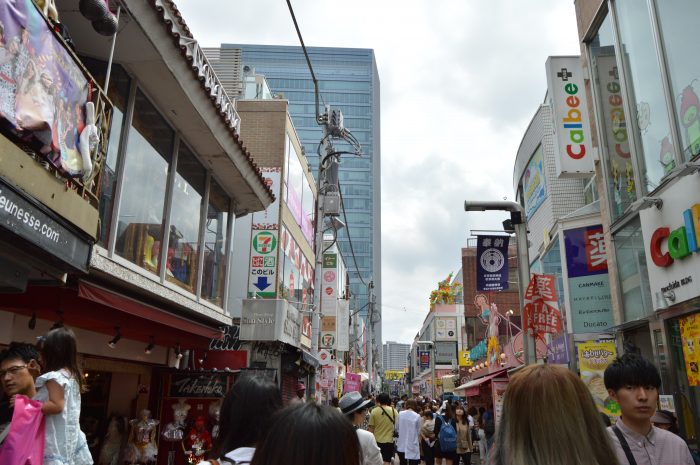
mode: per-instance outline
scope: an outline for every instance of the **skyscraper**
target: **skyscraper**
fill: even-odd
[[[368,308],[368,284],[372,279],[376,296],[376,312],[381,314],[381,261],[380,154],[380,83],[373,49],[307,47],[320,90],[321,106],[328,104],[343,111],[345,126],[362,144],[363,156],[342,155],[339,176],[340,185],[347,217],[347,227],[339,232],[338,242],[349,269],[351,294],[354,298],[354,306],[366,319]],[[239,63],[244,72],[252,72],[264,75],[273,93],[289,100],[289,111],[313,173],[317,177],[319,160],[317,153],[323,130],[317,125],[313,82],[301,47],[285,46],[222,44],[220,50],[207,50],[207,55],[211,57],[218,75],[217,57],[230,63]],[[375,324],[375,360],[381,360],[381,321]],[[350,150],[349,145],[335,144],[337,150]]]
[[[384,370],[403,370],[408,367],[408,356],[410,352],[410,344],[405,344],[389,341],[383,345],[383,366]]]

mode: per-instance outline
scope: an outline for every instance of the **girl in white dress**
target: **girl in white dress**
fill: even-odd
[[[75,335],[69,328],[60,327],[50,331],[43,339],[41,347],[42,364],[45,371],[36,381],[37,394],[34,399],[43,402],[42,411],[46,418],[45,429],[45,444],[43,465],[92,465],[93,461],[88,448],[85,435],[80,429],[79,421],[81,406],[82,377],[77,361],[77,352]]]

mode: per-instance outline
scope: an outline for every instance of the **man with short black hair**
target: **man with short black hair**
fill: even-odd
[[[368,431],[372,432],[381,451],[384,464],[390,464],[394,456],[394,432],[396,428],[396,422],[398,419],[398,413],[391,405],[391,398],[387,393],[382,393],[377,396],[378,406],[371,410]]]
[[[20,343],[11,343],[9,347],[0,354],[0,381],[6,398],[0,404],[0,445],[7,435],[12,418],[13,411],[14,395],[21,394],[31,399],[36,395],[35,380],[41,370],[38,362],[39,354],[36,348],[30,344]]]
[[[693,465],[693,461],[687,444],[679,437],[667,431],[653,426],[651,419],[656,411],[661,378],[657,369],[650,361],[635,353],[625,353],[610,364],[606,369],[604,375],[604,382],[610,397],[619,403],[622,414],[615,425],[608,428],[609,433],[619,461],[621,465],[664,465],[668,464],[681,465]]]

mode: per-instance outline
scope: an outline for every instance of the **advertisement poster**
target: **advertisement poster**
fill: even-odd
[[[477,291],[499,291],[508,289],[508,254],[509,236],[495,236],[479,235],[477,238]]]
[[[423,370],[430,368],[430,352],[428,351],[420,351],[419,354],[420,365],[420,369]]]
[[[602,342],[588,341],[583,343],[578,344],[578,354],[580,373],[581,378],[588,388],[592,395],[598,409],[613,419],[620,416],[621,412],[618,403],[609,397],[604,382],[603,375],[606,368],[617,356],[615,342]]]
[[[254,212],[252,219],[252,230],[279,230],[279,205],[280,201],[277,197],[266,209],[261,212]],[[266,185],[274,192],[278,192],[280,187],[281,168],[277,167],[261,167],[260,169]]]
[[[354,391],[361,392],[361,378],[360,374],[352,373],[347,372],[346,375],[345,385],[344,389],[344,393],[352,392]]]
[[[336,348],[340,351],[349,351],[349,325],[350,323],[349,300],[340,300],[338,303],[336,331]]]
[[[549,344],[548,363],[555,364],[568,364],[570,360],[569,354],[568,339],[567,333],[564,333],[559,336],[552,339],[551,343]]]
[[[525,294],[524,305],[525,328],[532,328],[535,335],[550,334],[556,334],[560,332],[562,328],[561,314],[558,307],[558,299],[555,284],[557,278],[553,275],[547,275],[533,274]]]
[[[546,197],[546,192],[542,151],[542,146],[540,145],[535,152],[529,162],[526,170],[523,176],[522,184],[523,188],[523,196],[525,204],[526,215],[529,219],[544,201]]]
[[[597,225],[574,229],[564,231],[565,252],[567,266],[571,319],[573,327],[569,328],[569,333],[581,333],[602,332],[606,331],[613,326],[612,306],[610,293],[605,239],[602,226]]]
[[[46,160],[65,176],[73,177],[83,173],[83,159],[79,149],[80,132],[85,128],[85,105],[88,100],[88,81],[80,67],[52,32],[41,14],[30,0],[5,0],[0,3],[0,21],[2,28],[0,47],[0,91],[3,97],[0,101],[0,115],[19,136],[30,140],[33,146],[45,156]]]
[[[700,314],[694,314],[680,319],[679,322],[683,351],[685,361],[686,373],[688,381],[688,385],[692,387],[700,385]]]
[[[507,381],[492,380],[492,390],[494,406],[494,420],[496,425],[498,425],[502,413],[503,407],[503,402],[506,389],[508,385]]]

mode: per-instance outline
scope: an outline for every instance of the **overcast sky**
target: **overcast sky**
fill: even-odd
[[[382,231],[382,313],[384,339],[410,343],[427,315],[429,294],[448,273],[461,267],[461,248],[465,246],[471,230],[499,228],[506,214],[464,213],[463,200],[515,200],[512,184],[513,165],[520,141],[546,90],[545,61],[549,55],[579,55],[573,0],[372,0],[291,0],[306,46],[374,48],[381,83]],[[175,1],[194,36],[202,46],[218,46],[222,43],[299,45],[285,0],[179,0]]]

